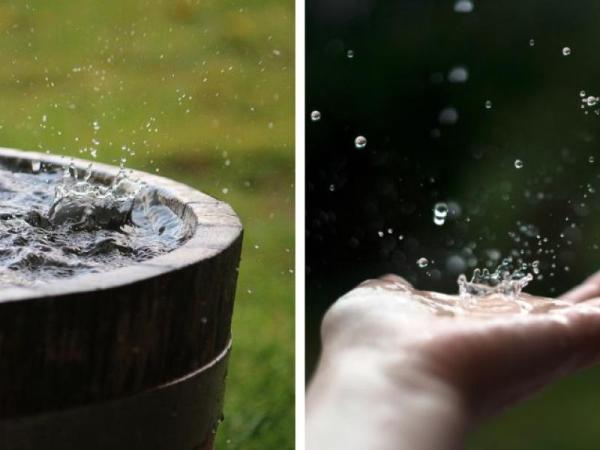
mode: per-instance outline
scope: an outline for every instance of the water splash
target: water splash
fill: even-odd
[[[599,115],[598,107],[600,102],[600,97],[592,95],[588,95],[585,91],[581,90],[579,94],[580,98],[580,107],[586,115],[590,112],[588,111],[591,110],[597,115]]]
[[[158,191],[127,177],[123,170],[111,185],[103,185],[93,182],[90,167],[79,175],[73,163],[68,164],[60,171],[35,163],[29,171],[17,172],[0,165],[0,286],[27,286],[87,273],[102,272],[151,258],[175,249],[190,237],[192,230],[191,225],[183,221],[161,201]]]
[[[534,273],[539,273],[539,262],[535,261],[530,265],[524,263],[515,268],[512,259],[506,258],[492,273],[487,269],[475,269],[470,282],[464,274],[460,275],[458,279],[459,292],[460,298],[483,297],[496,294],[512,297],[518,297],[522,291],[533,279],[533,274],[529,272],[530,267]]]
[[[56,185],[54,202],[48,212],[48,221],[54,226],[67,225],[74,229],[91,231],[98,229],[118,230],[122,227],[131,223],[131,217],[135,199],[142,188],[141,184],[129,179],[122,167],[112,184],[107,186],[91,183],[92,167],[89,166],[83,179],[78,179],[77,169],[71,164],[65,168],[62,181]]]

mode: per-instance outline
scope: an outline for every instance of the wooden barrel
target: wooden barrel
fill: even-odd
[[[164,178],[135,171],[134,176],[159,190],[159,199],[195,230],[191,239],[172,252],[110,271],[63,279],[32,287],[3,288],[0,292],[0,450],[211,450],[217,425],[221,419],[227,363],[231,342],[230,328],[242,237],[240,220],[229,206],[189,187]],[[60,166],[65,161],[46,155],[0,148],[0,165],[22,171],[32,170],[32,163],[42,161],[45,167]],[[106,184],[117,174],[118,168],[94,163],[94,180]],[[83,170],[90,162],[74,160],[75,166]]]

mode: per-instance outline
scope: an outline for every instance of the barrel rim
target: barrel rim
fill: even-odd
[[[133,262],[126,266],[103,272],[87,274],[53,280],[37,286],[15,287],[4,288],[0,292],[0,304],[11,302],[58,297],[73,294],[107,290],[121,287],[139,282],[190,266],[212,258],[233,245],[242,233],[242,224],[234,211],[228,204],[207,195],[182,183],[163,177],[136,170],[131,170],[133,177],[159,189],[161,196],[179,203],[183,208],[181,214],[192,213],[196,223],[192,236],[180,246],[169,252],[141,262]],[[37,162],[59,166],[64,166],[65,162],[64,157],[29,151],[12,149],[0,147],[0,161]],[[120,172],[118,167],[76,158],[68,158],[78,170],[84,170],[93,162],[93,178],[102,179],[112,179]],[[213,241],[216,236],[218,241]]]

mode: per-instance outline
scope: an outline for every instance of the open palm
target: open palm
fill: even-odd
[[[402,418],[404,408],[413,408],[412,416],[398,421],[391,431],[370,439],[367,448],[455,448],[449,444],[443,447],[437,442],[425,447],[417,445],[424,417],[431,421],[437,416],[446,436],[445,442],[459,442],[464,432],[479,420],[525,397],[558,377],[600,361],[600,276],[596,275],[559,299],[540,298],[524,294],[517,297],[494,295],[481,298],[467,298],[417,290],[400,277],[389,275],[379,279],[366,281],[338,300],[326,315],[322,327],[323,355],[318,373],[309,393],[308,406],[318,413],[331,384],[325,380],[336,378],[335,372],[355,372],[355,384],[345,387],[346,394],[356,387],[362,408],[376,409],[381,405],[397,408],[396,416]],[[372,419],[368,416],[349,412],[343,421],[348,425]],[[345,445],[349,448],[361,448],[352,444],[360,441],[360,432],[354,431]],[[379,368],[369,372],[365,365]],[[364,380],[362,388],[356,380]],[[447,438],[453,434],[457,436],[455,440]],[[396,445],[402,438],[405,445]],[[319,372],[334,374],[322,376]]]

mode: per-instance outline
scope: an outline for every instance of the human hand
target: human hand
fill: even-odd
[[[401,278],[391,275],[366,282],[342,297],[328,312],[323,323],[323,355],[308,396],[308,441],[313,449],[321,448],[320,443],[327,439],[326,424],[334,429],[349,426],[350,435],[344,445],[336,448],[396,449],[449,448],[459,447],[465,431],[480,419],[522,399],[555,379],[600,360],[600,300],[600,276],[596,275],[557,301],[523,294],[516,298],[497,295],[476,299],[417,291]],[[393,425],[384,432],[379,428],[382,423]]]

